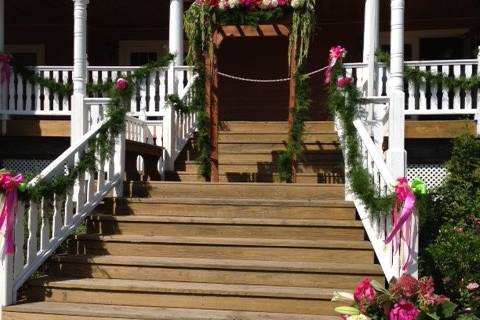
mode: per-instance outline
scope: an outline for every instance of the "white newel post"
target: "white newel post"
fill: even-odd
[[[390,41],[391,49],[391,60],[390,67],[391,71],[390,90],[391,103],[389,113],[389,148],[387,152],[387,164],[392,173],[395,178],[406,176],[406,162],[405,139],[405,117],[404,112],[405,104],[404,81],[404,24],[405,0],[391,0],[391,37]],[[413,262],[408,272],[415,276],[418,276],[418,216],[414,216],[417,223],[414,223],[414,237],[415,241],[412,245],[412,254]],[[405,248],[402,248],[399,255],[400,259],[394,259],[393,269],[397,277],[400,272],[400,268],[404,261],[405,257]]]
[[[86,32],[87,28],[87,6],[90,0],[73,0],[74,4],[74,47],[73,70],[73,91],[72,102],[71,125],[71,141],[72,143],[79,140],[88,129],[88,123],[87,110],[84,101],[86,94],[87,70],[87,36]]]
[[[177,78],[175,73],[174,66],[179,66],[183,65],[184,47],[184,41],[183,37],[184,33],[183,28],[183,0],[170,0],[169,25],[169,52],[175,55],[174,62],[170,65],[168,73],[168,95],[177,94]],[[163,121],[163,145],[165,152],[164,158],[165,170],[170,171],[174,169],[174,161],[173,156],[175,152],[175,148],[176,144],[175,139],[176,132],[175,127],[175,113],[172,107],[166,106],[167,109]]]
[[[6,125],[7,115],[2,112],[8,107],[5,105],[7,102],[7,89],[6,84],[2,84],[4,85],[0,85],[0,135],[6,135]],[[0,0],[0,53],[5,53],[5,0]]]
[[[0,308],[6,306],[13,304],[14,300],[13,288],[14,274],[14,255],[6,256],[3,255],[3,240],[4,242],[3,235],[1,240],[0,238],[0,251],[1,249],[0,257]],[[3,208],[3,204],[4,198],[0,196],[0,208]],[[2,317],[0,309],[0,320]]]

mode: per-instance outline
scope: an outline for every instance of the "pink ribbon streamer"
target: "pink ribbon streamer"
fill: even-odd
[[[0,84],[2,84],[6,82],[8,87],[10,82],[12,73],[12,68],[10,64],[12,58],[10,55],[6,54],[0,54]]]
[[[406,272],[412,259],[411,252],[411,247],[414,240],[411,230],[413,219],[413,213],[415,202],[415,196],[413,191],[409,186],[406,177],[397,179],[398,183],[395,189],[396,199],[394,207],[392,211],[393,221],[393,228],[384,242],[386,244],[392,241],[396,254],[402,244],[407,251],[405,263],[402,267],[402,273]],[[400,216],[398,216],[398,208],[403,207]]]
[[[332,47],[330,50],[329,60],[329,64],[326,71],[325,72],[325,84],[330,84],[332,79],[333,69],[339,58],[343,57],[347,52],[346,49],[340,46],[335,46],[337,47]]]
[[[20,174],[14,177],[8,172],[0,175],[0,188],[4,189],[5,195],[4,205],[0,215],[0,233],[4,235],[5,240],[5,244],[4,251],[5,255],[11,255],[15,252],[14,237],[14,227],[15,221],[14,216],[18,198],[17,187],[22,183],[24,179],[23,175]]]

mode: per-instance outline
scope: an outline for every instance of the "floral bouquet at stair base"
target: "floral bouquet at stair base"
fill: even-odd
[[[342,292],[335,292],[332,301],[338,301],[351,302],[352,306],[344,306],[335,308],[335,311],[341,314],[341,318],[345,320],[367,320],[371,319],[380,320],[400,320],[429,319],[438,320],[451,318],[456,307],[448,298],[442,295],[436,295],[434,292],[433,278],[423,278],[419,280],[407,274],[403,274],[398,281],[395,280],[391,282],[388,290],[377,282],[366,278],[356,287],[353,294]]]

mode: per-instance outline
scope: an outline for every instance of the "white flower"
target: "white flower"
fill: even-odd
[[[271,7],[274,8],[278,7],[278,0],[271,0]]]
[[[222,10],[224,10],[228,8],[228,5],[227,0],[220,0],[218,4],[218,8]]]
[[[240,4],[240,0],[228,0],[228,5],[230,8],[234,8],[239,6]]]
[[[305,0],[292,0],[291,2],[291,6],[294,8],[298,8],[302,7],[305,3]]]
[[[264,9],[269,8],[270,4],[271,1],[269,0],[262,0],[261,5],[260,3],[260,8]]]
[[[354,296],[352,293],[348,292],[344,292],[334,291],[333,296],[334,297],[330,300],[333,301],[339,301],[343,302],[352,303],[354,302]]]
[[[365,315],[361,314],[359,315],[351,315],[346,318],[349,320],[370,320],[370,318]]]

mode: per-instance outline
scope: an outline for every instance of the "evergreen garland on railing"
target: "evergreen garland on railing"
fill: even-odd
[[[459,77],[451,76],[442,72],[432,72],[432,70],[422,70],[404,64],[404,77],[406,81],[422,82],[434,84],[450,89],[459,89],[469,91],[480,89],[480,76],[477,74],[470,77],[462,76]],[[376,55],[378,62],[385,63],[388,67],[390,63],[390,56],[387,52],[379,51]]]
[[[198,127],[197,144],[200,154],[197,160],[200,166],[200,173],[209,178],[211,171],[210,123],[208,115],[205,110],[205,74],[204,57],[205,53],[213,54],[213,34],[215,25],[249,25],[256,26],[262,23],[278,22],[288,17],[289,13],[293,11],[292,28],[290,38],[290,55],[293,45],[298,71],[291,77],[295,77],[296,95],[293,127],[289,134],[286,151],[281,154],[278,161],[279,178],[283,181],[289,181],[292,176],[292,163],[295,158],[301,158],[303,154],[302,140],[304,132],[304,120],[310,104],[308,93],[308,78],[302,73],[304,62],[307,57],[314,28],[315,8],[316,0],[293,0],[290,7],[285,5],[286,0],[283,7],[271,8],[247,8],[242,6],[226,10],[210,5],[208,1],[197,1],[185,12],[184,27],[189,44],[187,58],[187,63],[194,66],[199,76],[194,94],[194,107],[187,107],[173,96],[171,102],[179,112],[197,112],[198,120]]]
[[[106,123],[102,126],[97,135],[89,140],[87,151],[81,156],[79,161],[72,167],[68,169],[69,171],[68,175],[63,175],[57,176],[50,180],[41,180],[36,184],[28,188],[20,194],[23,200],[32,200],[36,202],[40,201],[42,197],[52,198],[54,194],[65,194],[69,188],[71,188],[79,177],[89,171],[94,171],[97,164],[110,159],[112,155],[116,137],[124,130],[124,119],[128,109],[128,105],[138,82],[146,78],[156,69],[168,66],[173,59],[173,55],[167,54],[162,58],[155,62],[150,63],[136,70],[130,74],[119,77],[125,80],[126,86],[123,88],[117,88],[113,82],[109,82],[89,85],[89,92],[106,95],[110,100],[106,113]],[[71,84],[62,84],[50,79],[46,79],[38,75],[31,69],[14,64],[14,71],[20,74],[24,79],[48,88],[52,94],[67,96],[72,93]]]
[[[360,116],[361,94],[352,82],[342,87],[337,87],[338,79],[342,76],[343,70],[343,64],[341,58],[335,66],[333,70],[332,80],[328,88],[328,97],[327,104],[331,113],[332,117],[338,117],[341,121],[343,132],[341,138],[343,142],[346,157],[345,162],[348,169],[346,176],[350,184],[351,190],[357,198],[361,200],[367,209],[373,214],[385,214],[390,211],[394,203],[394,194],[381,195],[375,187],[373,179],[363,164],[361,150],[360,140],[353,122]]]

